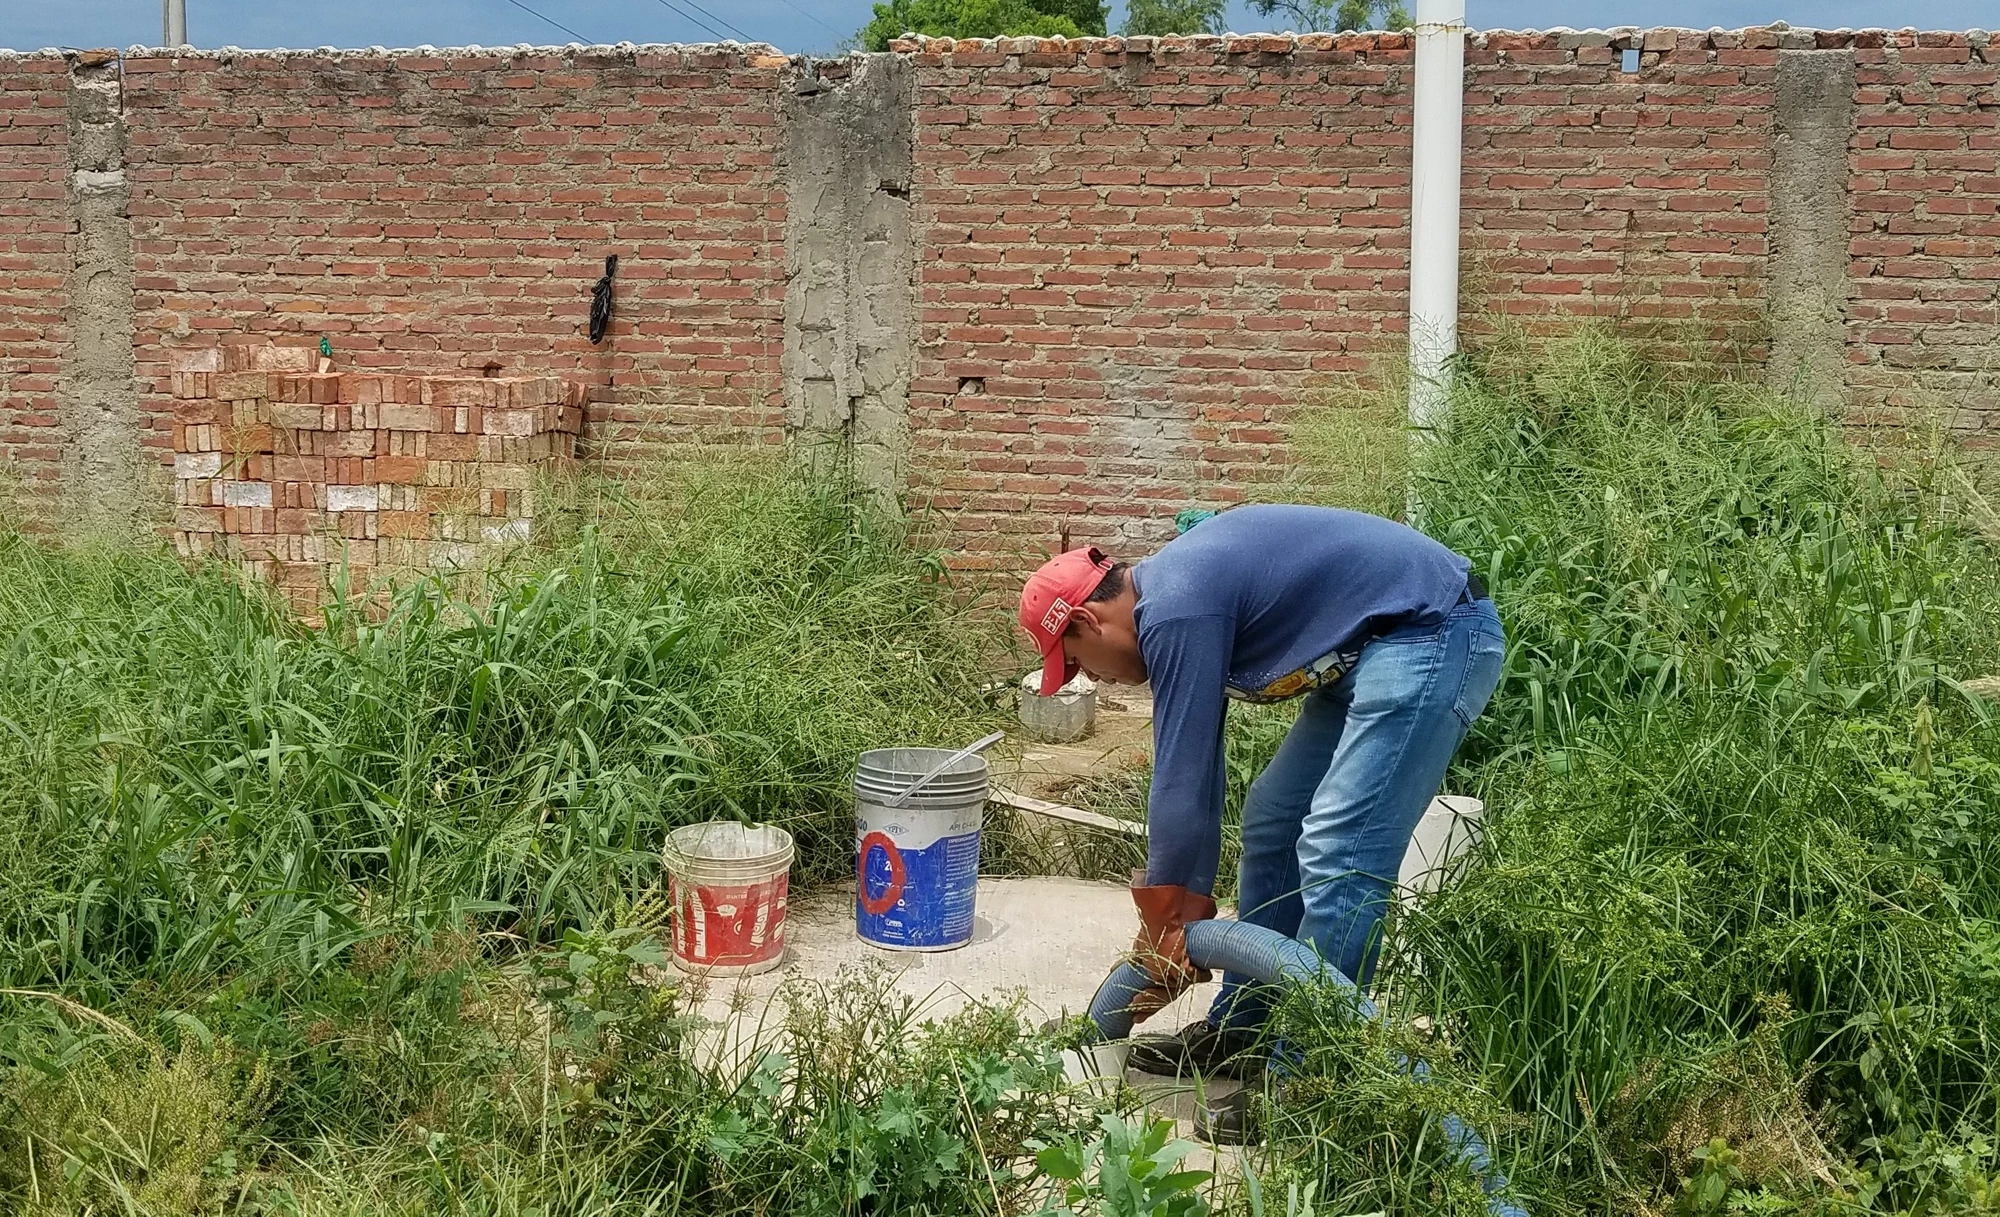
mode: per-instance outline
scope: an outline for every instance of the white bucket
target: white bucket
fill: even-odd
[[[681,970],[714,975],[749,975],[770,970],[782,964],[790,866],[794,855],[794,841],[787,831],[767,824],[747,825],[732,821],[713,821],[680,828],[669,834],[662,856],[669,876],[669,895],[673,916],[673,958]]]
[[[1100,1097],[1109,1098],[1115,1096],[1123,1082],[1130,1045],[1126,1042],[1107,1042],[1076,1049],[1066,1049],[1061,1054],[1067,1082],[1084,1087]]]
[[[871,750],[860,757],[855,781],[856,813],[856,926],[858,935],[869,944],[891,950],[948,951],[966,945],[973,936],[983,810],[987,797],[987,761],[978,755],[961,758],[953,767],[910,795],[901,807],[888,806],[916,780],[952,755],[952,750],[925,748]]]
[[[1469,796],[1440,795],[1432,799],[1413,834],[1400,868],[1398,883],[1406,898],[1435,891],[1449,878],[1454,877],[1460,859],[1479,837],[1484,802]]]
[[[1030,736],[1042,742],[1059,743],[1071,742],[1084,738],[1093,729],[1097,700],[1096,686],[1089,677],[1080,674],[1056,692],[1046,697],[1039,695],[1041,673],[1038,669],[1025,675],[1020,686],[1018,717]]]

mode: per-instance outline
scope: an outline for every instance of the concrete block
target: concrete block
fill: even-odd
[[[435,416],[433,408],[427,405],[383,404],[378,411],[379,426],[384,429],[406,431],[428,431],[432,429]]]
[[[222,454],[218,452],[204,452],[202,453],[178,453],[175,458],[175,476],[180,479],[195,478],[211,478],[219,474],[222,464]]]
[[[429,547],[429,565],[443,569],[469,569],[477,565],[479,555],[478,546],[469,542],[446,540],[434,540]]]
[[[267,508],[272,507],[272,487],[269,483],[240,481],[225,481],[219,483],[223,506],[242,508],[246,507]]]
[[[222,371],[222,350],[216,347],[174,348],[169,353],[169,365],[172,372],[179,373],[214,373]]]
[[[375,455],[377,448],[375,433],[371,430],[347,430],[332,432],[329,436],[330,441],[328,455],[334,456],[367,458]]]
[[[503,463],[499,464],[484,464],[479,467],[478,485],[491,489],[526,489],[533,484],[533,471],[524,465]]]
[[[378,505],[378,488],[375,484],[363,485],[327,485],[326,490],[326,511],[331,512],[374,511]]]
[[[302,431],[316,431],[324,429],[322,408],[315,405],[274,402],[267,408],[271,426]]]
[[[275,398],[279,395],[274,391],[273,378],[264,371],[229,371],[215,374],[212,380],[212,390],[214,397],[229,401]]]
[[[530,537],[531,521],[525,518],[520,518],[487,525],[483,528],[483,538],[487,543],[506,544],[524,542]]]
[[[535,420],[534,411],[530,409],[493,409],[484,412],[482,431],[488,435],[515,436],[528,436],[535,432]]]
[[[292,345],[251,346],[247,350],[249,370],[288,373],[310,373],[316,370],[318,355],[316,347]]]
[[[488,382],[483,379],[455,378],[432,378],[425,381],[425,404],[444,407],[465,407],[484,406],[486,399]]]

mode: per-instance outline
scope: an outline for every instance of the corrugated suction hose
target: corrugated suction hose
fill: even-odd
[[[1380,1019],[1380,1009],[1358,992],[1353,982],[1304,943],[1262,927],[1236,921],[1206,920],[1186,926],[1188,956],[1196,966],[1246,975],[1261,983],[1276,985],[1309,981],[1330,985],[1348,994],[1359,1017]],[[1477,1132],[1454,1114],[1439,1117],[1439,1129],[1459,1160],[1471,1170],[1487,1194],[1489,1217],[1528,1217],[1527,1211],[1503,1196],[1508,1180],[1493,1164],[1489,1150]],[[1126,1039],[1132,1028],[1131,1001],[1151,983],[1144,971],[1129,962],[1116,969],[1099,987],[1090,1006],[1089,1016],[1103,1039]],[[1411,1068],[1416,1077],[1428,1076],[1427,1064],[1418,1060]]]

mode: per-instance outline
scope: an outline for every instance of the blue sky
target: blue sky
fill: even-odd
[[[460,45],[568,42],[571,37],[509,0],[188,0],[190,39],[201,46],[271,47]],[[1479,28],[1601,27],[1618,25],[1739,26],[1782,20],[1825,28],[1905,25],[1920,20],[1928,30],[2000,26],[1997,0],[1928,0],[1922,5],[1886,0],[1468,0],[1469,22]],[[870,0],[517,0],[592,41],[704,41],[721,34],[771,42],[790,52],[827,53],[869,18]],[[160,40],[160,0],[0,0],[0,47],[123,46]],[[1268,28],[1273,22],[1255,17],[1246,0],[1232,0],[1232,27],[1243,32]],[[1113,28],[1122,15],[1123,0],[1114,0]]]

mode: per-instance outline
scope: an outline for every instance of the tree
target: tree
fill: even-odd
[[[1399,0],[1251,0],[1251,6],[1262,16],[1280,15],[1295,23],[1293,28],[1300,32],[1327,31],[1351,31],[1372,28],[1401,29],[1411,26],[1410,18]],[[1379,22],[1374,19],[1378,10],[1381,15]]]
[[[873,19],[860,32],[857,39],[867,51],[886,51],[890,41],[909,32],[943,37],[968,38],[1017,35],[1081,37],[1106,33],[1104,0],[889,0],[873,4]]]
[[[1129,0],[1127,19],[1121,32],[1128,35],[1156,35],[1201,33],[1220,34],[1225,32],[1225,12],[1227,0]]]
[[[1073,21],[1085,36],[1104,36],[1107,31],[1108,6],[1104,0],[1028,0],[1032,7],[1050,15],[1065,17]]]

